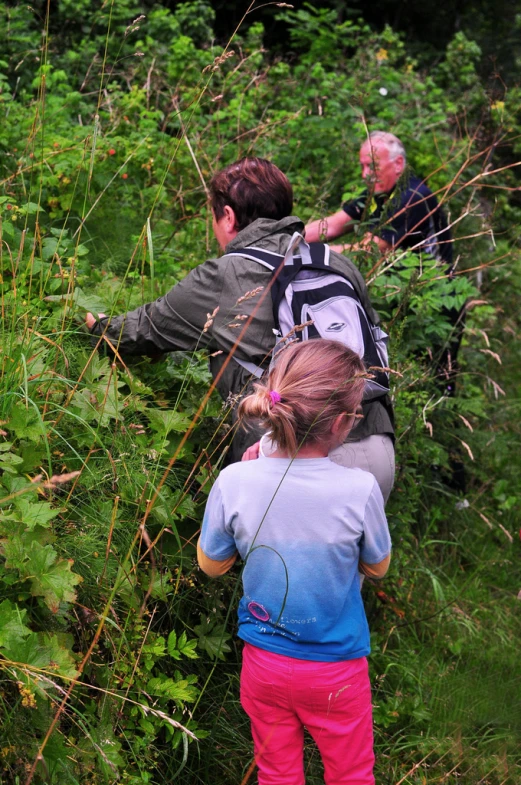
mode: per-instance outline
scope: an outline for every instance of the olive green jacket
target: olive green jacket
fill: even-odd
[[[240,359],[267,367],[275,340],[275,326],[269,287],[272,274],[270,270],[251,260],[226,254],[251,245],[283,255],[294,232],[304,233],[304,224],[297,217],[287,217],[279,221],[263,218],[258,219],[241,231],[228,245],[223,256],[209,260],[199,265],[162,297],[121,316],[101,319],[91,330],[94,335],[104,334],[118,349],[121,355],[143,355],[180,350],[189,351],[206,348],[212,353],[223,352],[210,358],[211,371],[215,378],[244,328],[245,322],[252,317],[233,354]],[[356,428],[356,439],[379,433],[393,433],[390,406],[380,400],[364,405],[364,418]],[[353,263],[342,255],[331,251],[329,264],[332,271],[342,274],[351,282],[371,320],[378,324],[379,318],[371,306],[363,277]],[[250,373],[232,360],[216,384],[223,399],[243,391],[250,380]]]

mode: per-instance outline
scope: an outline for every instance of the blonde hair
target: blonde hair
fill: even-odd
[[[255,392],[247,397],[240,403],[238,412],[240,420],[253,418],[260,419],[262,425],[271,432],[272,438],[282,450],[294,455],[303,443],[314,444],[327,441],[335,418],[341,414],[353,415],[362,401],[366,373],[364,364],[357,354],[340,342],[322,339],[314,339],[293,345],[282,351],[266,383],[259,382],[254,385]]]

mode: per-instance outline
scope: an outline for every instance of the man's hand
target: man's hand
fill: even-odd
[[[87,312],[85,319],[85,322],[89,330],[91,330],[99,319],[104,318],[106,318],[106,315],[102,313],[99,313],[97,319],[91,312]]]
[[[353,250],[357,250],[356,245],[354,244],[338,244],[334,245],[329,245],[331,250],[340,254],[345,254],[345,253]]]
[[[352,228],[352,219],[344,210],[340,210],[335,213],[325,218],[316,220],[307,224],[305,228],[305,238],[306,242],[314,242],[323,240],[327,242],[338,237]]]
[[[366,250],[374,250],[374,246],[376,245],[379,251],[384,254],[391,250],[392,246],[386,241],[376,235],[367,232],[359,242],[350,244],[332,245],[329,247],[334,251],[343,254],[347,252]]]
[[[242,456],[241,461],[245,461],[254,460],[259,458],[260,440],[247,449]]]

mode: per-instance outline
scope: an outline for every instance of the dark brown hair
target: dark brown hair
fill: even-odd
[[[310,444],[325,443],[331,435],[331,428],[336,417],[341,414],[354,415],[361,402],[364,390],[366,372],[364,364],[357,354],[340,342],[321,339],[313,339],[290,346],[281,352],[267,382],[255,384],[255,393],[248,396],[239,404],[239,418],[257,418],[271,433],[273,439],[282,450],[294,455],[303,443]]]
[[[280,169],[266,159],[255,157],[244,158],[226,167],[215,174],[210,183],[211,204],[216,220],[222,219],[226,205],[232,208],[236,217],[236,230],[240,231],[258,218],[269,218],[278,220],[291,214],[293,206],[293,192],[290,182]]]

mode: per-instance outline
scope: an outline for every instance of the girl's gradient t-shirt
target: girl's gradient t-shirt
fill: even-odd
[[[225,560],[238,551],[245,563],[242,576],[244,593],[239,606],[239,637],[259,648],[299,659],[323,661],[338,661],[366,656],[370,650],[369,630],[361,597],[358,561],[376,565],[390,554],[391,545],[381,492],[373,475],[362,470],[342,467],[325,458],[293,460],[267,457],[231,465],[221,472],[209,495],[200,540],[202,551],[213,560]]]

